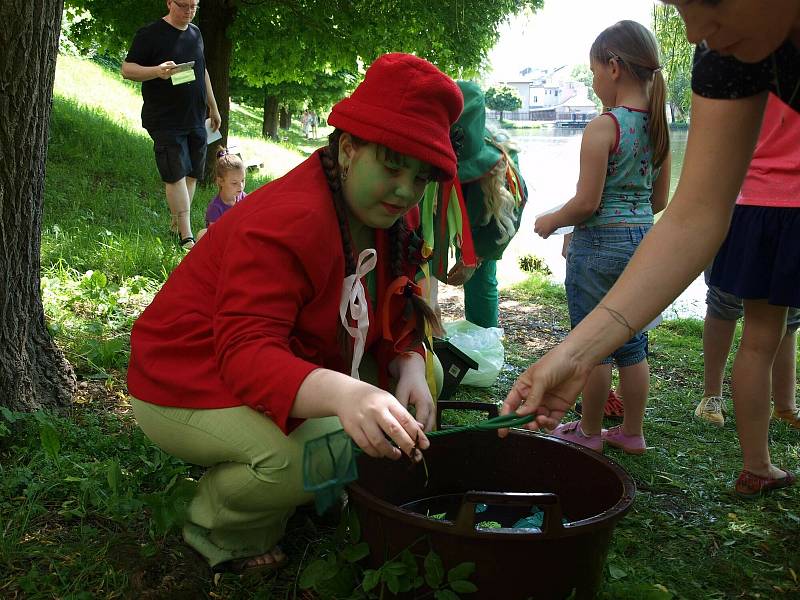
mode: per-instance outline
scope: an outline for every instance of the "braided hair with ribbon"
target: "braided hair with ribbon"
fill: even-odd
[[[357,377],[357,365],[363,351],[361,338],[366,336],[366,332],[359,333],[358,322],[366,317],[367,309],[366,300],[356,288],[355,283],[378,264],[374,251],[365,250],[356,258],[349,227],[346,203],[342,187],[342,176],[338,161],[340,139],[343,132],[337,128],[330,134],[328,145],[320,153],[321,164],[331,193],[340,231],[345,262],[343,294],[347,295],[347,305],[350,309],[349,317],[341,312],[346,309],[345,302],[340,308],[341,325],[339,339],[343,356],[353,365],[351,374]],[[421,294],[421,288],[404,274],[406,264],[422,264],[421,240],[409,231],[403,218],[399,218],[388,231],[390,254],[390,273],[393,281],[387,294],[401,294],[406,304],[403,314],[404,322],[402,332],[412,334],[407,345],[412,346],[425,340],[426,327],[439,334],[442,325]],[[369,143],[351,134],[352,142],[357,147]],[[355,328],[348,323],[350,318],[357,322]],[[350,345],[350,338],[354,338],[354,345]],[[396,336],[398,342],[405,336]],[[401,352],[408,348],[396,348]]]

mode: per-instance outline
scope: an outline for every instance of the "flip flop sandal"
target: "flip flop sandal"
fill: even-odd
[[[178,243],[180,247],[186,250],[190,250],[185,248],[186,244],[191,243],[195,244],[195,238],[192,236],[188,236],[180,239]]]
[[[760,476],[744,469],[738,477],[734,489],[735,493],[738,497],[746,499],[758,498],[769,491],[788,487],[793,485],[796,480],[796,476],[791,472],[781,469],[784,474],[784,477],[774,478],[769,478]]]
[[[604,416],[611,418],[624,418],[624,405],[621,397],[617,395],[613,388],[609,393],[604,409]]]
[[[621,397],[618,396],[614,390],[610,390],[606,404],[604,406],[604,416],[608,418],[619,419],[624,417],[624,405]],[[582,406],[581,402],[577,402],[573,409],[576,414],[582,415]]]

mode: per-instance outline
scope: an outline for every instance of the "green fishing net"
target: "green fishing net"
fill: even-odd
[[[362,452],[344,430],[339,430],[320,437],[307,441],[304,448],[303,467],[304,491],[315,494],[315,504],[318,514],[322,514],[329,508],[336,504],[345,486],[358,478],[356,454]],[[518,427],[532,421],[535,417],[531,415],[520,417],[514,413],[510,413],[469,425],[434,431],[426,434],[429,439],[445,435],[454,434],[465,431],[492,431],[503,428]]]
[[[315,495],[315,504],[318,514],[322,514],[336,503],[346,485],[358,478],[355,454],[359,450],[350,437],[341,429],[306,442],[304,447],[303,468],[304,490]]]

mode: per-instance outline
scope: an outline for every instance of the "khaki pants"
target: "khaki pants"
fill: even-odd
[[[339,419],[335,417],[308,420],[287,436],[270,419],[246,406],[221,409],[186,409],[160,406],[132,399],[132,404],[137,421],[146,435],[167,453],[194,464],[210,467],[200,480],[198,489],[189,506],[184,535],[186,542],[208,559],[211,566],[233,559],[262,554],[270,550],[283,537],[287,521],[297,506],[312,501],[313,497],[303,491],[303,454],[305,442],[342,428]]]
[[[159,406],[131,398],[134,415],[145,434],[164,451],[187,462],[208,467],[188,508],[187,521],[183,531],[185,542],[208,559],[211,566],[233,559],[260,555],[272,549],[283,537],[287,522],[297,506],[311,502],[314,496],[303,491],[303,459],[305,443],[342,428],[338,417],[310,419],[286,436],[271,419],[246,406],[220,409],[189,409]],[[361,378],[370,382],[376,380],[377,366],[366,354]],[[441,364],[435,354],[430,354],[437,393],[441,391],[443,379]]]

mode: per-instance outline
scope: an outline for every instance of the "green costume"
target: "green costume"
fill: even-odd
[[[474,247],[481,264],[465,285],[465,315],[467,320],[483,327],[495,327],[498,323],[498,298],[496,274],[496,261],[500,260],[511,238],[500,243],[504,233],[494,217],[484,224],[487,216],[487,209],[480,182],[504,157],[500,145],[509,139],[504,132],[491,133],[485,126],[485,95],[478,85],[472,82],[459,81],[458,84],[464,96],[464,111],[451,130],[451,137],[457,146],[458,162],[458,177],[461,183],[472,234]],[[516,204],[513,214],[514,231],[518,231],[527,197],[527,189],[519,171],[517,152],[509,149],[508,156],[513,160],[506,173],[506,187],[515,198]]]

